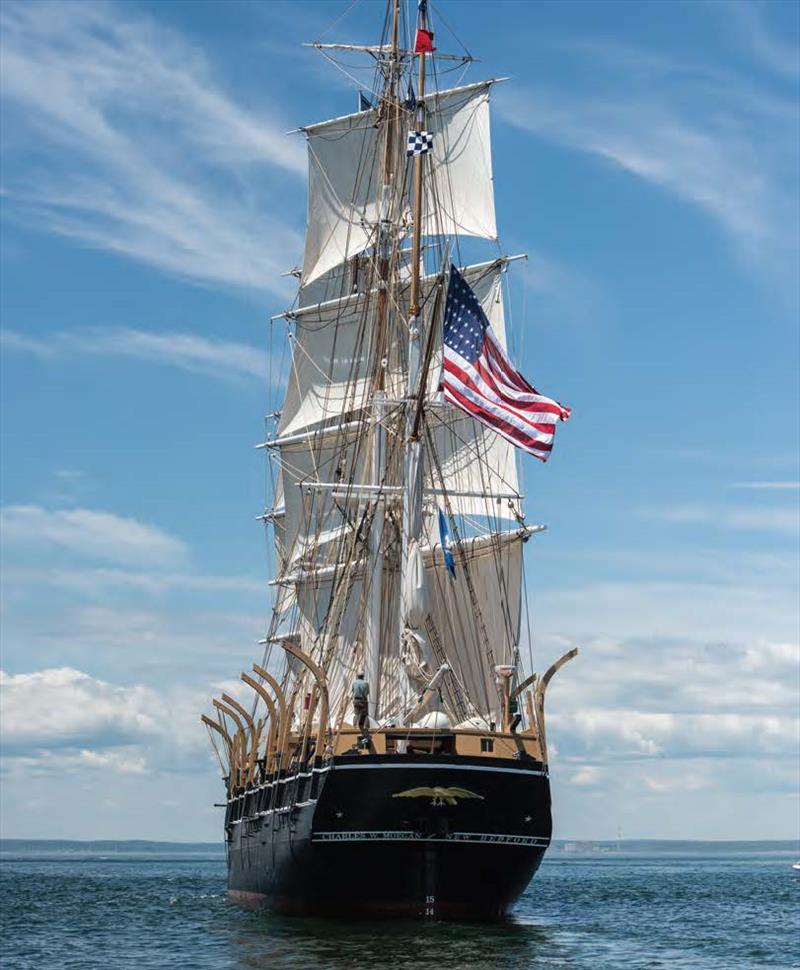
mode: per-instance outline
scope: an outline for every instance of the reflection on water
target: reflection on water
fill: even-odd
[[[557,957],[552,934],[543,928],[512,919],[506,923],[485,925],[443,923],[385,922],[347,922],[339,920],[284,918],[265,913],[239,913],[236,917],[230,912],[233,945],[237,966],[253,968],[318,968],[322,970],[417,970],[424,967],[430,970],[486,970],[500,967],[519,970],[545,965],[553,967],[570,965]]]

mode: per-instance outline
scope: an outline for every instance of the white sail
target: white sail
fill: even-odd
[[[499,705],[493,670],[493,664],[513,664],[519,641],[523,540],[530,530],[522,530],[455,543],[455,578],[445,568],[441,545],[430,549],[426,558],[431,620],[442,647],[445,658],[475,709],[492,720],[499,722]],[[494,663],[487,663],[487,654],[490,650]]]
[[[369,301],[365,296],[304,309],[296,314],[293,340],[292,361],[279,429],[281,436],[293,435],[345,414],[366,408],[371,399],[373,364],[370,354],[376,300]],[[392,398],[400,395],[404,379],[395,353],[390,356],[395,365],[387,374],[387,392]]]
[[[453,514],[487,518],[515,519],[509,500],[520,493],[515,447],[493,431],[454,407],[444,405],[437,408],[431,408],[429,424],[434,445],[434,455],[429,455],[426,473],[426,487],[436,489],[441,488],[444,482],[451,493],[450,504]],[[466,267],[464,275],[478,298],[501,345],[507,347],[501,279],[505,264],[497,262]],[[435,352],[428,389],[429,398],[435,397],[441,366],[441,347]],[[520,503],[514,499],[511,505],[519,511]]]
[[[348,294],[324,302],[307,304],[285,315],[294,322],[292,361],[279,427],[280,436],[296,435],[370,405],[373,361],[370,357],[378,290]],[[466,267],[463,271],[466,279],[474,289],[501,343],[505,346],[505,327],[502,296],[499,283],[505,261],[497,260]],[[390,400],[404,397],[406,384],[404,346],[396,327],[391,332],[386,354],[388,364],[385,374],[387,396]],[[390,302],[401,319],[408,319],[409,284],[400,280]],[[434,353],[428,389],[428,398],[435,397],[441,365],[441,350]],[[423,300],[427,299],[436,276],[426,276],[421,285]],[[514,452],[510,445],[498,444],[505,454]],[[505,462],[497,461],[498,468]]]
[[[283,562],[284,573],[291,573],[296,561],[333,562],[346,546],[352,531],[352,522],[348,521],[348,514],[360,493],[357,486],[365,482],[367,446],[365,439],[352,433],[353,428],[341,432],[322,433],[297,442],[282,445],[279,450],[284,494],[284,512],[282,524]]]
[[[372,244],[380,217],[381,136],[377,108],[304,128],[308,144],[309,177],[306,243],[301,281],[305,286]],[[460,235],[497,238],[492,177],[489,117],[489,92],[493,80],[426,96],[426,127],[435,135],[425,190],[428,200],[422,235]],[[398,162],[405,161],[405,129],[399,133],[396,146]],[[402,212],[409,211],[408,199],[401,203]]]
[[[422,551],[428,594],[426,609],[441,655],[436,659],[446,660],[475,710],[497,721],[497,694],[494,684],[493,664],[486,664],[487,651],[491,651],[494,664],[513,663],[519,642],[521,595],[522,542],[536,527],[455,542],[456,574],[454,579],[446,569],[440,545],[423,547]],[[365,575],[365,559],[349,563],[342,562],[297,576],[294,584],[299,612],[297,628],[302,648],[321,663],[327,661],[332,719],[339,704],[346,701],[349,685],[363,660],[361,649],[366,603],[371,577]],[[381,640],[381,701],[376,713],[381,719],[401,714],[402,672],[396,635],[398,589],[396,582],[385,582],[384,628]],[[384,567],[385,575],[396,577],[396,569]]]

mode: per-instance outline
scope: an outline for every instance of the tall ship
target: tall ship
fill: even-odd
[[[359,93],[359,111],[298,129],[307,140],[309,182],[305,247],[294,306],[273,318],[285,339],[285,394],[282,408],[269,417],[266,442],[270,505],[262,517],[274,540],[273,606],[266,637],[236,692],[215,697],[203,719],[222,768],[226,793],[224,826],[230,898],[293,914],[492,920],[506,916],[534,876],[551,841],[552,823],[544,708],[546,689],[556,671],[578,651],[571,650],[538,675],[533,668],[523,551],[542,527],[525,519],[519,469],[524,454],[546,461],[567,408],[539,392],[518,370],[508,349],[506,312],[509,268],[523,256],[505,255],[497,242],[488,109],[496,79],[440,87],[439,76],[462,80],[471,55],[437,51],[431,13],[421,1],[409,23],[408,5],[389,0],[379,44],[312,44],[349,75],[355,57],[371,64],[371,81]]]

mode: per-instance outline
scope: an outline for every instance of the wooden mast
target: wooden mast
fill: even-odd
[[[417,154],[414,159],[414,191],[412,221],[412,272],[409,315],[415,321],[419,314],[420,267],[422,218],[423,197],[422,199],[424,154]],[[426,52],[419,52],[418,87],[415,115],[418,130],[424,130],[425,120],[425,106],[424,102],[426,71]],[[420,4],[418,29],[426,29],[426,4]],[[412,332],[412,338],[416,336]]]
[[[398,46],[400,0],[390,0],[393,8],[392,37],[389,64],[388,81],[385,87],[381,105],[386,117],[380,207],[380,221],[378,229],[378,254],[377,264],[379,280],[377,327],[375,346],[375,364],[374,387],[377,392],[385,389],[385,368],[383,364],[388,326],[388,289],[390,270],[392,240],[390,234],[393,179],[394,175],[395,139],[398,116],[397,80],[399,55]]]
[[[380,109],[386,114],[379,224],[377,239],[378,297],[374,352],[373,395],[371,429],[371,483],[379,489],[384,479],[386,460],[386,433],[384,429],[386,358],[393,247],[397,244],[393,218],[394,212],[396,149],[396,130],[399,120],[398,83],[399,54],[398,45],[400,0],[390,0],[393,10],[391,47],[387,79]],[[365,668],[376,716],[380,697],[380,651],[383,604],[383,573],[382,552],[384,528],[384,507],[380,495],[376,495],[374,508],[368,536],[368,555],[371,578],[368,591],[365,630]]]
[[[407,600],[407,581],[414,544],[419,538],[422,525],[423,452],[418,433],[418,421],[412,413],[413,398],[417,395],[417,412],[425,389],[419,383],[420,357],[419,334],[422,217],[423,213],[423,175],[424,153],[414,156],[414,182],[412,216],[412,255],[410,301],[408,325],[408,366],[404,423],[405,449],[403,468],[403,502],[401,542],[400,597],[401,607],[398,635],[401,645],[409,628],[409,604]],[[425,130],[425,51],[419,51],[417,100],[414,109],[416,130]],[[408,710],[412,703],[410,682],[406,680],[403,691],[404,717],[409,715]],[[426,25],[426,3],[420,3],[416,38]]]

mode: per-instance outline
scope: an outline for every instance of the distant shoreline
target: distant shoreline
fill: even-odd
[[[800,840],[692,840],[636,839],[610,840],[560,839],[553,841],[549,855],[592,854],[729,854],[755,852],[783,852],[800,854]],[[67,840],[2,838],[0,842],[0,855],[28,853],[91,854],[224,854],[224,842],[174,842],[138,839],[103,840]]]

